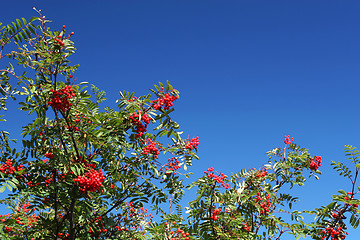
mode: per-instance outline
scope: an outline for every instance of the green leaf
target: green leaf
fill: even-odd
[[[9,184],[4,185],[7,187],[9,191],[12,191],[13,189],[11,185]],[[1,189],[0,191],[1,193]]]
[[[173,88],[168,79],[167,81],[166,90],[169,91],[173,90]]]
[[[25,18],[22,18],[23,24],[25,27],[27,24],[27,22]]]
[[[32,22],[39,19],[39,17],[31,17],[30,22]]]
[[[29,26],[26,28],[33,34],[37,33],[36,32],[33,27]]]
[[[23,26],[22,22],[18,19],[16,19],[17,24],[21,29]]]
[[[22,38],[22,39],[26,40],[27,38],[23,32],[20,32],[19,34]]]

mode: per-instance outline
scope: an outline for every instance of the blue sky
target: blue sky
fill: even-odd
[[[32,10],[33,5],[54,22],[50,26],[60,30],[64,23],[68,31],[75,31],[74,39],[78,51],[72,59],[73,64],[80,64],[80,68],[73,76],[79,80],[91,82],[107,92],[108,104],[113,106],[120,90],[133,91],[138,95],[146,94],[156,82],[169,80],[180,93],[180,98],[175,104],[174,118],[182,127],[185,136],[199,136],[199,161],[195,161],[190,171],[201,173],[208,167],[213,166],[216,170],[230,174],[244,168],[261,167],[267,160],[265,152],[282,145],[284,135],[291,135],[299,145],[310,149],[311,154],[323,156],[322,176],[319,181],[310,180],[306,186],[293,192],[302,199],[297,208],[312,208],[327,204],[339,188],[349,191],[350,185],[331,168],[330,161],[344,161],[343,147],[346,143],[359,147],[359,82],[360,30],[359,1],[276,1],[215,0],[181,1],[151,1],[147,0],[127,1],[45,1],[24,0],[20,1],[3,1],[0,22],[7,23],[21,17],[29,18],[37,14]],[[16,113],[7,119],[19,119]],[[357,239],[354,234],[346,239]],[[15,127],[13,120],[9,127]]]

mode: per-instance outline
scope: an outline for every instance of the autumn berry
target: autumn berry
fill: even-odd
[[[176,170],[180,168],[179,163],[179,161],[175,158],[174,157],[169,159],[168,158],[168,163],[166,165],[169,167],[166,167],[166,171],[172,171],[173,176],[174,175],[176,174]]]
[[[138,110],[140,111],[134,112],[131,114],[130,114],[129,118],[134,126],[137,133],[136,136],[137,138],[142,136],[147,130],[147,126],[150,122],[151,119],[150,118],[147,114],[143,114],[142,111]],[[143,121],[144,123],[141,122]]]
[[[49,153],[45,153],[44,156],[50,159],[54,158],[54,156],[50,151]]]
[[[251,228],[247,223],[243,223],[243,226],[245,231],[249,232]]]
[[[210,179],[214,181],[222,186],[226,189],[227,189],[231,186],[229,184],[225,184],[224,180],[228,177],[225,174],[221,173],[217,174],[219,175],[214,174],[214,168],[212,167],[210,168],[208,168],[206,172],[205,170],[204,172],[207,176]]]
[[[160,146],[159,145],[159,144],[153,141],[150,138],[146,141],[148,141],[149,145],[143,148],[143,154],[146,155],[151,154],[153,158],[158,158],[159,153],[160,155],[160,150],[158,150],[162,147]],[[157,146],[158,144],[158,148]]]
[[[290,141],[290,136],[288,135],[289,136],[284,136],[285,138],[284,143],[288,145],[292,143],[293,141],[293,136]]]
[[[93,169],[90,171],[88,171],[85,175],[81,176],[79,176],[75,179],[74,180],[76,185],[80,185],[80,191],[82,192],[91,191],[89,192],[94,192],[98,191],[101,186],[102,188],[102,183],[104,182],[105,178],[103,174],[101,169],[98,171],[97,171]]]
[[[212,214],[210,218],[210,219],[214,220],[218,220],[219,216],[219,215],[221,212],[221,208],[216,208],[215,206],[215,208],[212,212]]]
[[[314,171],[316,171],[317,170],[319,166],[318,165],[315,161],[311,161],[310,165],[310,169]]]
[[[260,181],[264,181],[268,174],[269,173],[265,170],[259,170],[255,176],[256,179],[257,177]]]
[[[14,174],[16,170],[14,166],[11,164],[13,164],[11,160],[9,158],[5,163],[0,166],[0,172],[7,174]],[[22,171],[22,166],[21,169]]]
[[[167,94],[162,94],[156,99],[152,101],[152,107],[156,110],[160,109],[163,105],[164,109],[164,110],[168,110],[172,105],[173,107],[173,103],[176,99],[180,98],[178,96],[169,94],[170,93],[165,93]]]
[[[311,170],[316,171],[321,165],[322,161],[322,157],[321,156],[317,156],[316,155],[315,160],[312,158],[310,158],[310,164],[309,166]]]
[[[65,112],[72,106],[72,103],[69,102],[69,98],[70,99],[76,95],[73,92],[72,86],[65,86],[65,87],[59,90],[55,90],[51,89],[52,94],[51,99],[48,103],[51,106],[55,109],[60,111]]]
[[[192,150],[197,149],[197,147],[199,144],[199,137],[195,137],[197,138],[194,138],[187,142],[185,148],[191,151]]]
[[[58,38],[55,38],[56,43],[61,46],[64,47],[65,43],[61,40],[60,41],[61,37],[62,36],[58,36]]]

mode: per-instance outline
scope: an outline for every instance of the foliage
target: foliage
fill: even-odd
[[[0,27],[0,60],[9,58],[8,67],[0,70],[0,107],[5,111],[8,98],[12,98],[20,104],[20,110],[33,116],[33,121],[22,127],[22,143],[12,141],[6,131],[0,131],[0,147],[2,152],[0,170],[0,191],[10,190],[11,194],[2,198],[1,203],[8,205],[13,213],[0,216],[0,236],[4,239],[195,239],[278,239],[286,232],[297,238],[309,236],[315,239],[344,239],[346,235],[345,215],[349,216],[349,224],[356,229],[359,224],[358,201],[355,196],[360,190],[356,185],[360,165],[359,152],[353,146],[346,146],[345,151],[353,167],[349,169],[348,164],[333,162],[334,169],[350,181],[352,188],[348,193],[341,189],[331,203],[312,211],[298,211],[291,208],[299,200],[288,192],[294,185],[303,186],[309,177],[319,177],[322,160],[321,156],[311,156],[308,150],[297,145],[286,135],[283,148],[276,148],[267,153],[270,161],[259,169],[242,170],[229,177],[211,167],[206,170],[203,176],[188,186],[183,185],[184,177],[189,178],[190,174],[186,172],[196,155],[199,138],[182,139],[179,124],[172,119],[173,104],[179,97],[179,92],[172,87],[170,83],[156,85],[149,95],[137,97],[133,93],[120,92],[116,110],[108,107],[101,109],[99,105],[105,101],[105,93],[93,85],[83,82],[76,84],[75,72],[79,65],[70,65],[69,58],[76,50],[71,39],[74,33],[68,33],[65,25],[58,31],[52,31],[47,26],[48,20],[38,11],[40,17],[32,18],[28,23],[24,18]],[[183,209],[181,200],[187,189],[196,188],[196,197]],[[308,223],[304,221],[304,214],[316,215],[314,222]],[[13,63],[21,65],[27,70],[20,74],[16,72]],[[156,215],[154,219],[148,208]],[[168,205],[169,211],[162,210]]]

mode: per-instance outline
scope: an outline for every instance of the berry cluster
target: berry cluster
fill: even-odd
[[[62,47],[64,47],[64,43],[61,39],[62,37],[60,34],[56,39],[55,37],[55,41],[58,42],[56,43]]]
[[[349,200],[349,198],[350,197],[352,200],[354,198],[354,194],[352,192],[348,192],[346,193],[350,196],[349,197],[345,197],[344,199],[347,200]],[[349,206],[353,206],[354,208],[358,208],[358,204],[349,204]]]
[[[161,146],[157,147],[157,143],[153,141],[150,138],[146,141],[148,141],[149,145],[147,145],[147,146],[143,148],[143,153],[144,155],[148,155],[150,153],[154,159],[157,158],[160,153]]]
[[[11,213],[4,215],[0,215],[0,220],[1,222],[5,222],[8,220],[14,221],[14,219],[16,223],[20,225],[25,225],[30,227],[36,224],[37,220],[41,217],[37,216],[34,212],[32,215],[27,215],[26,213],[31,210],[29,210],[25,208],[25,213],[23,213],[21,212],[21,208],[18,208],[16,215],[17,216],[15,219],[15,214]],[[8,232],[12,232],[14,230],[18,230],[12,227],[7,227],[5,224],[4,230]]]
[[[69,238],[70,234],[66,233],[67,234],[61,233],[60,234],[59,232],[58,237],[63,240],[67,240]]]
[[[48,152],[50,153],[45,153],[44,156],[50,159],[54,158],[54,156],[52,152]]]
[[[286,136],[283,137],[285,137],[284,142],[285,144],[290,145],[294,140],[292,136],[290,140],[290,135]]]
[[[12,163],[10,159],[8,159],[5,163],[0,166],[0,170],[2,173],[9,174],[13,174],[15,171],[16,170],[14,166],[12,166]]]
[[[89,118],[82,114],[77,114],[74,116],[75,118],[73,121],[76,123],[82,122],[83,123],[90,123],[88,124],[92,123],[89,119]],[[72,75],[69,76],[72,77]]]
[[[143,207],[138,207],[133,203],[135,202],[130,202],[128,203],[123,205],[122,208],[122,213],[117,214],[117,216],[115,220],[116,223],[115,230],[120,231],[130,231],[132,230],[139,231],[145,234],[145,226],[149,225],[152,221],[153,217],[151,213],[148,213],[148,209]]]
[[[137,97],[135,96],[127,101],[132,102],[133,102],[137,100]]]
[[[185,147],[187,149],[191,151],[192,150],[197,149],[197,147],[199,144],[199,137],[195,137],[197,138],[193,138],[189,141],[187,143]]]
[[[95,236],[102,233],[103,232],[107,232],[107,229],[104,227],[103,222],[101,222],[102,217],[100,216],[98,217],[96,217],[95,223],[95,227],[91,228],[90,226],[88,232],[93,236]]]
[[[341,227],[338,227],[335,229],[331,227],[329,227],[327,228],[322,230],[321,232],[323,236],[321,238],[322,240],[326,238],[326,237],[330,235],[331,236],[331,240],[334,240],[345,239],[348,234],[348,233],[344,231]]]
[[[190,233],[189,232],[185,232],[179,227],[175,230],[177,231],[171,231],[169,232],[171,236],[170,237],[171,240],[187,240],[191,239],[189,237]],[[164,224],[168,231],[171,230],[172,226],[172,225],[176,225],[176,222],[171,223],[165,222]]]
[[[128,214],[126,214],[128,217],[133,218],[137,216],[138,215],[146,215],[147,217],[148,209],[143,207],[137,208],[134,203],[135,202],[129,202],[128,205],[128,209],[127,207]],[[151,213],[148,215],[150,218],[151,221],[153,217]]]
[[[214,168],[212,167],[210,168],[208,168],[206,172],[205,170],[204,172],[207,176],[209,178],[215,181],[220,184],[226,189],[227,189],[231,186],[229,184],[225,184],[224,180],[228,177],[222,173],[220,173],[217,175],[215,175],[213,171],[214,171]]]
[[[241,224],[243,225],[243,227],[245,231],[250,232],[251,228],[246,222]]]
[[[219,214],[220,214],[222,209],[220,208],[216,208],[215,206],[215,208],[212,212],[212,216],[211,214],[210,219],[214,220],[214,221],[218,219],[219,218]]]
[[[93,163],[88,163],[88,161],[81,156],[80,157],[72,160],[73,162],[82,164],[86,167],[89,168],[93,168],[93,169],[97,166]],[[90,159],[92,156],[93,155],[89,155]]]
[[[55,90],[51,89],[52,94],[51,101],[50,101],[47,103],[55,109],[64,112],[66,112],[72,105],[69,101],[70,98],[76,95],[73,93],[72,86],[65,86],[64,88],[59,90]]]
[[[137,112],[133,112],[129,117],[129,120],[130,118],[132,124],[135,126],[136,136],[137,138],[142,136],[147,130],[147,126],[150,122],[150,118],[147,114],[143,114],[139,109]],[[143,120],[144,124],[142,122]]]
[[[265,170],[259,170],[255,176],[256,179],[257,177],[260,181],[264,181],[268,174],[269,173]]]
[[[0,166],[0,172],[4,173],[5,174],[13,174],[16,172],[14,171],[19,171],[23,170],[23,165],[19,165],[16,169],[12,164],[13,164],[11,160],[9,158],[5,163]]]
[[[170,166],[168,167],[166,167],[166,171],[172,171],[173,176],[174,175],[176,174],[176,170],[180,168],[179,163],[179,161],[175,158],[173,157],[168,159],[168,163],[166,165]]]
[[[156,110],[160,109],[163,105],[164,106],[164,110],[168,110],[172,105],[173,107],[173,101],[174,101],[179,98],[179,97],[175,95],[171,95],[168,93],[164,94],[158,98],[152,101],[152,107]]]
[[[25,203],[22,207],[18,207],[17,210],[18,211],[20,212],[22,208],[23,211],[24,209],[25,214],[26,213],[30,211],[30,209],[26,209],[30,206],[31,206],[30,202]]]
[[[315,160],[312,158],[310,158],[310,169],[314,171],[316,171],[317,170],[319,166],[321,166],[322,161],[322,157],[321,156],[317,156],[316,155]]]
[[[75,180],[74,178],[75,184],[76,186],[78,181],[79,184],[81,193],[82,192],[88,192],[86,191],[94,192],[98,191],[101,186],[102,188],[102,183],[104,182],[105,178],[103,174],[101,169],[98,171],[97,171],[93,169],[92,170],[87,172],[84,176],[78,176]]]
[[[268,194],[267,193],[265,199],[262,198],[260,192],[258,192],[256,197],[255,200],[256,203],[260,203],[260,207],[263,208],[260,210],[260,214],[265,215],[270,211],[271,203],[270,199],[270,195]]]

